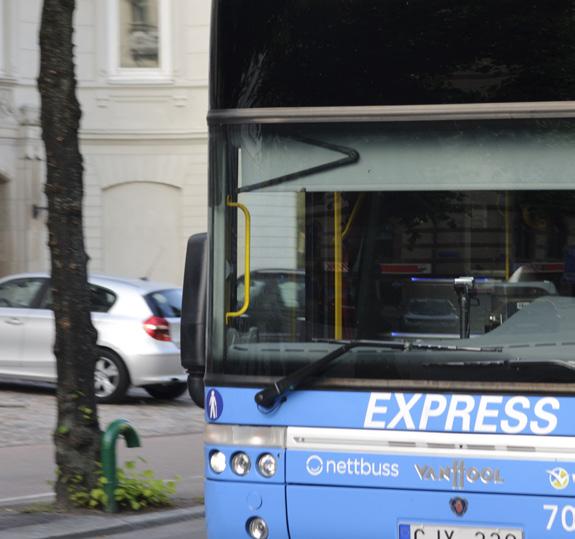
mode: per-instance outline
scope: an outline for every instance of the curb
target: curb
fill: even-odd
[[[85,516],[74,515],[62,516],[62,518],[49,523],[18,527],[7,530],[13,538],[15,533],[19,539],[70,539],[93,538],[98,535],[123,533],[145,528],[151,528],[167,524],[175,523],[187,520],[199,519],[204,517],[204,505],[189,508],[161,511],[145,514],[122,516],[111,515]]]

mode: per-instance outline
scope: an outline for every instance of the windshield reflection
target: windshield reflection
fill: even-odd
[[[385,341],[501,347],[506,358],[537,361],[571,360],[575,337],[575,200],[572,143],[575,139],[571,122],[550,120],[542,122],[446,124],[311,126],[308,140],[300,135],[301,127],[239,126],[233,141],[239,145],[236,200],[249,211],[249,226],[231,203],[224,212],[227,233],[225,275],[222,298],[227,315],[222,317],[223,353],[215,359],[223,372],[274,376],[287,374],[331,351],[324,341]],[[358,349],[343,355],[330,369],[330,375],[358,377],[360,372],[374,378],[426,378],[421,366],[442,364],[441,350],[412,350],[397,360],[405,366],[354,370],[359,363],[375,363],[397,352]],[[479,368],[477,373],[465,375],[478,380],[527,379],[521,370],[508,370],[505,376]],[[335,166],[334,148],[353,148],[357,159]],[[540,381],[557,380],[550,370],[536,373]],[[451,381],[464,375],[443,369],[441,375]],[[246,304],[246,270],[250,275],[250,297]],[[469,355],[461,354],[461,363],[472,362]],[[459,351],[449,359],[454,366]],[[540,189],[551,182],[555,188]]]

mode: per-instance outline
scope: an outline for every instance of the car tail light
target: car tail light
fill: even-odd
[[[156,316],[150,316],[143,324],[145,331],[153,338],[160,341],[171,341],[170,331],[169,324],[166,319]]]

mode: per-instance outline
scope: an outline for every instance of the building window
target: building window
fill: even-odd
[[[110,41],[110,71],[111,79],[121,82],[149,80],[166,81],[170,79],[171,72],[169,43],[170,45],[169,6],[171,0],[109,0],[110,26],[112,33]]]
[[[120,68],[152,68],[156,69],[160,67],[159,17],[159,9],[158,0],[122,0],[119,5]]]

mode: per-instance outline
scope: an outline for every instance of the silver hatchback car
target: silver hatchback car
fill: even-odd
[[[130,386],[140,386],[157,399],[174,399],[186,391],[186,375],[181,366],[179,345],[180,333],[181,288],[150,281],[102,276],[91,276],[90,281],[92,320],[98,332],[98,357],[95,368],[95,388],[98,401],[103,403],[120,402]],[[37,273],[27,273],[0,278],[0,377],[25,381],[56,381],[56,362],[53,354],[54,326],[49,275]]]

